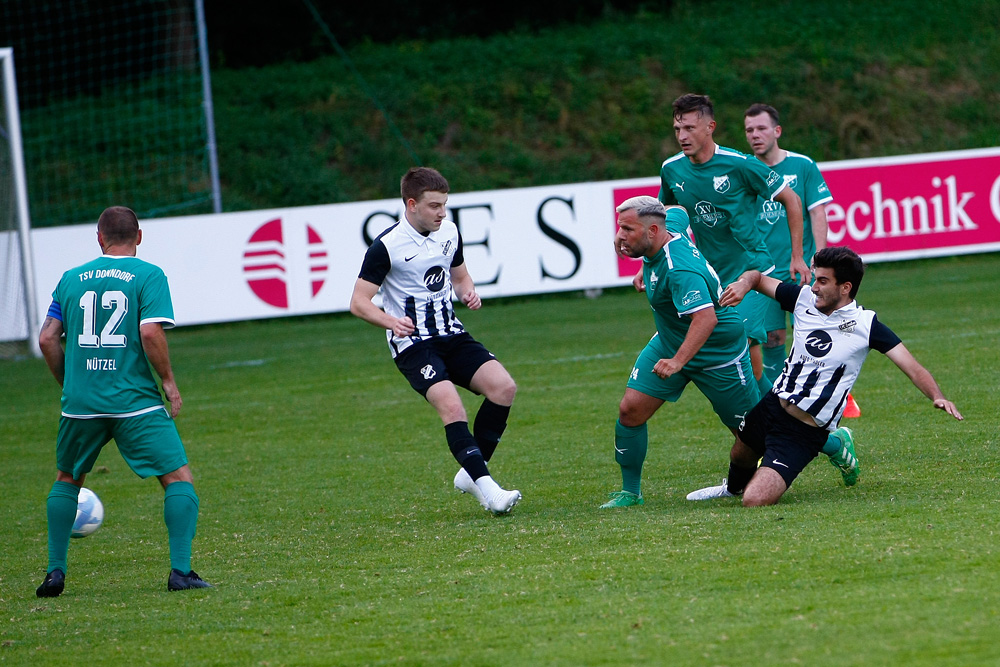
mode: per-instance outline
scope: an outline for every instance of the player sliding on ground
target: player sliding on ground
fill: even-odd
[[[847,397],[871,348],[887,355],[937,407],[961,421],[962,417],[954,404],[945,397],[934,378],[908,351],[896,334],[878,320],[874,312],[860,307],[855,300],[865,269],[862,259],[848,247],[819,250],[814,257],[815,281],[811,287],[785,283],[749,270],[723,291],[722,305],[735,305],[752,289],[778,300],[784,310],[794,313],[793,346],[783,371],[770,392],[745,417],[732,450],[728,477],[722,484],[689,493],[689,501],[742,495],[743,506],[771,505],[777,502],[805,466],[820,453],[831,432],[837,428]]]

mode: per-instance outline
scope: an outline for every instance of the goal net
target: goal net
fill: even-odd
[[[16,59],[20,113],[32,224],[34,228],[94,223],[107,205],[127,205],[142,219],[218,212],[211,106],[202,0],[115,0],[111,2],[87,2],[79,0],[0,0],[0,47],[13,47]]]

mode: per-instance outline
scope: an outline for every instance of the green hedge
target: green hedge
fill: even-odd
[[[677,3],[669,15],[641,14],[552,31],[512,33],[489,38],[356,46],[349,56],[422,164],[442,169],[455,192],[655,175],[662,159],[676,151],[669,105],[677,95],[691,91],[710,94],[717,105],[717,141],[743,150],[742,111],[752,102],[767,101],[783,112],[784,145],[821,161],[1000,145],[1000,3],[970,0],[951,2],[887,0],[877,5],[845,1],[812,3],[774,2],[756,7],[731,0]],[[344,60],[332,55],[314,62],[213,73],[224,200],[226,210],[364,200],[397,196],[399,176],[415,162],[408,147],[393,132]]]

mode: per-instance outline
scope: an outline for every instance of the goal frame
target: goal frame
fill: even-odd
[[[38,335],[40,326],[36,295],[34,266],[31,239],[31,226],[29,212],[19,109],[18,103],[13,48],[3,46],[0,50],[0,70],[4,91],[4,113],[10,137],[11,158],[14,183],[15,214],[17,218],[16,232],[18,236],[20,252],[20,261],[25,304],[25,314],[27,325],[27,339],[28,349],[33,357],[42,357],[38,342]]]

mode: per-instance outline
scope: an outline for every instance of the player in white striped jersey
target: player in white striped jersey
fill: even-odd
[[[437,411],[442,420],[450,450],[461,466],[453,482],[458,490],[473,495],[483,508],[496,514],[508,513],[521,497],[519,490],[504,491],[490,476],[487,464],[500,442],[517,388],[511,376],[489,351],[467,333],[454,313],[453,295],[473,311],[483,305],[464,261],[461,236],[455,224],[445,218],[449,187],[443,176],[434,169],[421,167],[410,169],[401,181],[401,193],[405,206],[404,217],[377,238],[366,253],[351,299],[351,313],[385,330],[393,359],[407,380]],[[470,433],[467,415],[455,385],[485,396]],[[381,287],[382,308],[372,302]]]
[[[822,450],[830,432],[836,430],[848,394],[870,349],[884,353],[935,406],[961,421],[962,415],[944,395],[933,376],[913,356],[889,328],[877,320],[875,313],[858,306],[855,298],[865,270],[861,258],[847,247],[821,249],[814,257],[815,283],[809,288],[782,282],[750,270],[725,289],[721,304],[735,305],[752,289],[777,300],[785,310],[794,312],[794,346],[773,389],[745,418],[731,453],[729,475],[722,485],[693,492],[688,498],[694,500],[741,495],[744,507],[775,504],[807,464]]]

